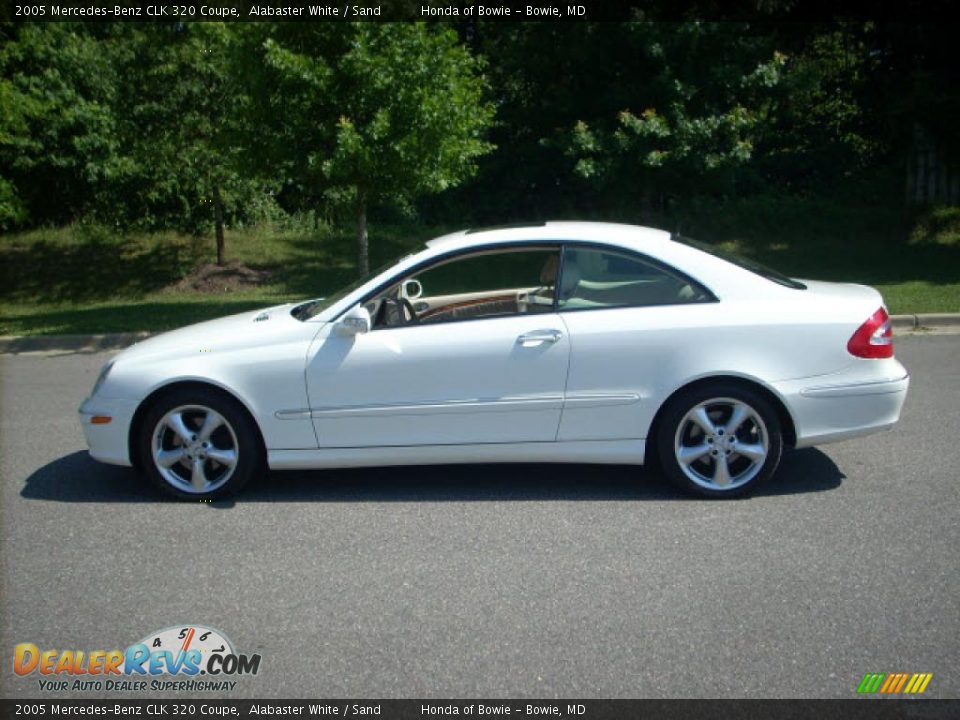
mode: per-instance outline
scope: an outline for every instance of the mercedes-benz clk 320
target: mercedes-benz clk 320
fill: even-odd
[[[153,337],[126,349],[105,365],[79,413],[92,457],[103,462],[137,467],[163,490],[182,498],[205,499],[230,495],[266,468],[279,469],[496,462],[656,463],[667,477],[693,494],[721,498],[742,495],[774,475],[784,449],[827,443],[887,429],[896,423],[908,389],[908,373],[894,357],[890,321],[878,291],[861,285],[791,279],[756,264],[656,229],[603,223],[553,222],[455,233],[441,237],[348,288],[330,296],[209,321]]]

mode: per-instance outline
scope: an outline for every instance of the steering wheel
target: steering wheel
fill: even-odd
[[[411,302],[405,297],[399,297],[398,300],[400,305],[402,305],[402,309],[406,311],[409,315],[409,319],[405,320],[407,324],[419,324],[419,318]],[[402,310],[401,312],[402,317]]]
[[[385,326],[389,326],[392,313],[388,310],[388,306],[395,308],[396,315],[403,325],[412,324],[419,324],[420,320],[409,300],[404,297],[388,297],[383,299],[381,306],[378,312],[378,325]]]

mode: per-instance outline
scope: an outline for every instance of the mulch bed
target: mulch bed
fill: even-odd
[[[258,287],[268,282],[270,274],[268,271],[252,269],[239,261],[229,261],[224,265],[206,264],[199,267],[178,281],[175,286],[176,289],[207,293],[227,293],[240,290]]]

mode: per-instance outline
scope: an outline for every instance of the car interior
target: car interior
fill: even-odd
[[[706,301],[712,298],[708,291],[684,278],[636,257],[592,247],[563,249],[563,260],[559,248],[496,249],[447,260],[416,272],[391,286],[366,303],[375,328],[381,328],[527,313],[552,312],[555,305],[561,310],[634,306],[652,306]]]

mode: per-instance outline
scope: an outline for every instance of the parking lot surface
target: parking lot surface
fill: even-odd
[[[167,501],[129,470],[101,465],[88,458],[75,412],[109,353],[55,353],[0,356],[0,476],[2,480],[2,694],[7,697],[138,697],[130,693],[40,692],[36,674],[21,678],[13,673],[13,646],[28,641],[43,649],[119,650],[169,625],[198,624],[220,629],[241,653],[262,655],[260,671],[212,697],[804,697],[850,698],[866,672],[933,672],[926,697],[960,697],[960,478],[957,451],[960,434],[960,335],[912,336],[897,339],[897,354],[914,377],[901,422],[892,432],[786,455],[780,472],[752,498],[724,503],[687,499],[653,475],[630,467],[508,465],[270,473],[234,501],[200,505]],[[210,696],[186,691],[172,697]]]

